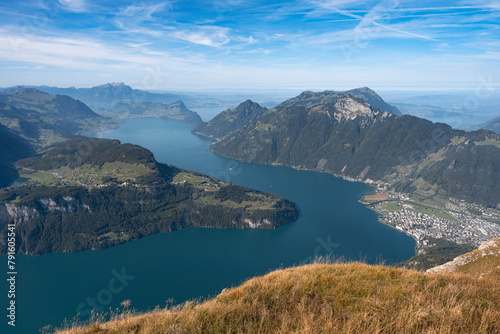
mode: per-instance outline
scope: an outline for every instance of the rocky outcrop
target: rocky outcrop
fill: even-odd
[[[16,223],[16,224],[29,219],[35,216],[40,214],[38,210],[25,206],[18,206],[14,204],[8,203],[2,203],[0,206],[0,231],[6,225],[10,223]]]
[[[0,230],[8,224],[11,223],[19,224],[35,216],[53,211],[68,212],[73,212],[79,209],[91,211],[89,205],[75,203],[75,199],[71,197],[67,196],[63,198],[65,202],[57,204],[53,198],[47,198],[39,199],[40,208],[38,209],[26,206],[19,206],[12,203],[0,203]]]
[[[268,227],[272,226],[272,223],[267,219],[262,219],[254,221],[250,219],[245,219],[244,222],[251,228],[260,228],[264,225],[268,225]]]
[[[495,257],[500,259],[500,238],[496,238],[483,242],[478,249],[468,253],[461,255],[457,257],[453,260],[444,264],[427,270],[428,273],[434,273],[457,272],[462,267],[471,263],[481,261],[487,258]],[[479,273],[479,276],[483,276],[485,273]],[[487,270],[496,268],[482,268]]]

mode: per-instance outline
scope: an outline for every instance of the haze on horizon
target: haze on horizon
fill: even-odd
[[[108,82],[124,82],[135,88],[149,90],[203,90],[221,88],[257,89],[348,89],[365,85],[377,90],[385,89],[418,90],[472,89],[485,83],[496,89],[500,88],[500,0],[422,1],[305,0],[287,1],[233,0],[201,1],[124,1],[120,2],[84,0],[33,0],[14,2],[2,0],[0,4],[1,21],[0,26],[0,87],[7,87],[22,84],[37,85],[89,87]]]

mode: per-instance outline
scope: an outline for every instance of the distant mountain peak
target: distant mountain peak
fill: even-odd
[[[243,108],[247,108],[256,107],[260,108],[261,107],[258,103],[251,101],[253,100],[248,99],[247,100],[239,104],[234,110],[241,110]]]
[[[107,83],[93,87],[90,89],[94,88],[109,87],[115,87],[113,88],[120,87],[126,87],[131,88],[131,87],[122,82],[113,82],[111,83]]]
[[[187,109],[187,108],[182,100],[178,100],[170,104],[172,106],[176,106],[182,109]]]
[[[363,87],[345,91],[334,91],[326,90],[322,92],[304,91],[299,95],[284,102],[277,106],[278,109],[293,106],[301,106],[309,108],[316,106],[316,105],[332,103],[339,98],[349,95],[365,101],[371,106],[380,110],[389,112],[397,116],[402,116],[402,113],[395,107],[388,104],[373,90],[367,87]]]
[[[4,94],[9,95],[21,96],[34,95],[51,95],[49,94],[41,91],[35,88],[28,88],[24,86],[14,86],[16,87],[9,88],[4,91]]]
[[[268,109],[259,105],[259,104],[249,99],[239,104],[235,109],[227,109],[219,114],[207,123],[205,122],[198,124],[193,130],[193,132],[199,134],[212,138],[219,139],[238,129],[240,127],[246,124],[254,121],[264,114],[267,113]]]

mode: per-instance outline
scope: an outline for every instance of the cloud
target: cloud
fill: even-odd
[[[117,47],[102,42],[84,38],[64,38],[60,37],[27,35],[23,36],[14,36],[10,35],[4,30],[0,30],[0,59],[15,62],[23,62],[44,65],[56,66],[60,68],[83,69],[97,69],[105,66],[110,68],[133,67],[148,65],[152,65],[162,61],[188,62],[179,58],[171,57],[167,52],[155,52],[146,48],[126,47]]]
[[[225,28],[214,26],[201,26],[197,27],[191,27],[185,30],[178,30],[171,33],[170,35],[178,39],[184,40],[192,43],[202,45],[215,47],[219,47],[230,42],[230,38],[228,36],[229,28]]]
[[[468,4],[472,6],[480,6],[484,8],[488,8],[496,10],[500,10],[500,1],[498,0],[475,0],[471,1],[464,0],[459,2],[463,4]]]
[[[128,34],[142,35],[159,38],[171,38],[188,42],[194,44],[215,47],[219,47],[232,41],[228,36],[230,29],[212,25],[188,24],[182,24],[176,23],[174,19],[170,24],[160,23],[166,19],[164,13],[167,9],[171,9],[170,3],[166,2],[161,3],[152,5],[131,5],[121,9],[116,16],[115,23],[116,27]],[[154,15],[162,13],[158,18]]]
[[[73,12],[87,12],[88,10],[88,5],[85,0],[59,0],[60,5],[61,4],[63,9]]]
[[[130,18],[134,18],[135,21],[149,21],[153,20],[153,14],[164,11],[166,9],[170,9],[170,4],[167,2],[162,2],[157,4],[151,5],[131,5],[124,8],[120,10],[118,16],[124,16]]]

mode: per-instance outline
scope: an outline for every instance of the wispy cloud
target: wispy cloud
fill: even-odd
[[[87,12],[88,10],[88,5],[86,0],[59,0],[60,4],[61,4],[63,9],[73,12]]]
[[[147,4],[137,5],[130,5],[123,8],[119,11],[118,15],[123,16],[134,19],[134,21],[150,21],[154,19],[153,16],[156,13],[160,13],[171,8],[170,3],[166,2],[162,2],[157,4],[153,4],[145,5]]]
[[[151,65],[164,61],[173,61],[180,62],[180,58],[171,57],[168,53],[151,51],[145,48],[132,48],[112,46],[98,41],[88,39],[76,38],[65,38],[49,36],[43,37],[39,35],[13,36],[9,36],[5,30],[0,30],[0,59],[15,62],[25,62],[34,64],[55,66],[64,68],[81,69],[85,68],[90,69],[102,68],[103,64],[111,68],[115,67],[130,66],[134,67],[138,66]]]
[[[496,0],[463,0],[459,2],[463,4],[468,4],[474,6],[480,6],[486,8],[490,8],[496,10],[500,10],[500,1]]]
[[[152,5],[131,5],[121,9],[116,16],[115,23],[118,28],[128,34],[144,35],[153,37],[180,40],[199,45],[215,47],[219,47],[228,43],[231,41],[229,34],[230,29],[207,24],[181,24],[173,21],[166,24],[155,16],[167,12],[172,9],[171,3],[166,2]],[[162,15],[163,19],[166,16]]]
[[[190,27],[186,29],[180,29],[173,31],[170,35],[176,38],[196,44],[214,47],[219,47],[230,42],[230,38],[228,37],[229,29],[215,26],[197,26],[195,27]]]

